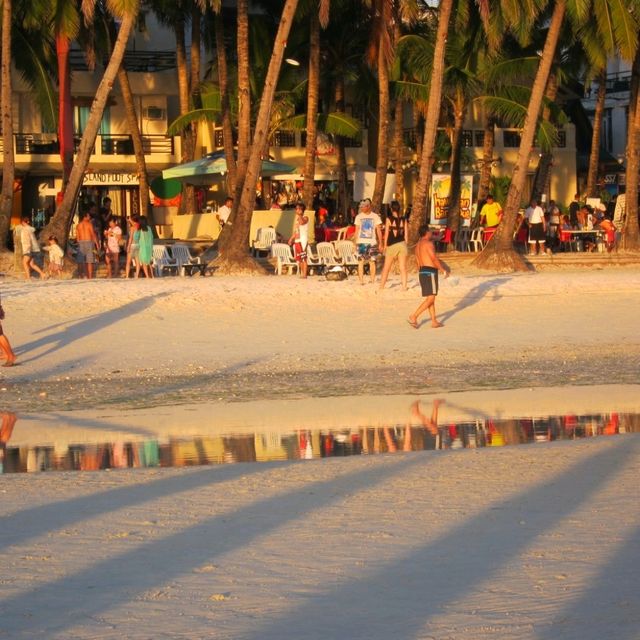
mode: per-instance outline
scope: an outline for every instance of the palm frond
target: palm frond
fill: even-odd
[[[317,125],[318,130],[324,133],[351,138],[359,138],[362,131],[362,126],[359,121],[342,112],[332,112],[327,114],[318,114]],[[302,131],[306,129],[307,118],[305,114],[299,114],[281,120],[277,124],[276,129],[280,129]]]
[[[211,122],[215,123],[220,114],[220,110],[210,109],[195,109],[176,118],[169,126],[167,130],[167,135],[178,135],[192,123],[205,122]]]
[[[395,97],[410,101],[418,101],[425,102],[428,100],[429,90],[429,85],[417,82],[413,82],[405,80],[399,80],[394,83],[394,91]]]

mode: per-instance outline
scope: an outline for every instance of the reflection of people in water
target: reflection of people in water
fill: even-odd
[[[416,449],[431,449],[436,448],[438,433],[438,414],[439,406],[445,401],[438,399],[434,399],[430,416],[422,412],[421,405],[419,400],[415,401],[411,406],[411,415],[419,420],[424,428],[422,432],[423,438],[426,436],[426,440],[424,441],[422,446],[417,446]],[[412,434],[411,429],[407,428],[405,435],[405,440],[403,450],[408,451],[412,450]]]
[[[0,473],[4,472],[6,448],[7,443],[11,437],[17,418],[16,414],[12,412],[0,412]]]

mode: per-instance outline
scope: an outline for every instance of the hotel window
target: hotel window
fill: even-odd
[[[274,146],[279,147],[296,147],[296,138],[295,131],[278,130],[274,134],[272,139]]]
[[[612,109],[607,107],[604,111],[602,122],[601,139],[601,148],[611,153],[613,144],[612,143],[613,132],[612,129]]]
[[[521,139],[520,133],[518,131],[508,130],[503,130],[503,144],[505,148],[519,148]]]
[[[473,132],[470,130],[463,130],[462,133],[461,139],[461,143],[463,147],[472,147],[473,145]]]
[[[484,145],[484,140],[485,132],[482,130],[478,130],[474,131],[474,146],[482,148]]]

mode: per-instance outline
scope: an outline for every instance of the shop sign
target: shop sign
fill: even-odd
[[[434,174],[432,178],[431,193],[431,208],[430,223],[433,225],[446,225],[448,221],[449,199],[451,184],[450,174]],[[464,174],[460,176],[461,183],[460,186],[460,216],[462,220],[462,224],[467,227],[470,223],[473,187],[473,175],[469,174]]]
[[[104,185],[121,186],[135,186],[139,185],[139,179],[137,173],[129,173],[109,171],[89,171],[84,175],[83,185],[88,186]]]

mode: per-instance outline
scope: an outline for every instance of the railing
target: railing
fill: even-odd
[[[15,145],[15,153],[22,155],[58,155],[60,150],[57,134],[30,133],[19,133],[14,135]],[[133,141],[129,134],[103,134],[98,137],[100,155],[117,156],[134,155]],[[147,135],[142,138],[144,155],[152,155],[157,154],[174,155],[174,141],[173,137],[157,134],[159,135]],[[81,139],[80,137],[74,137],[74,152],[77,153]],[[2,140],[0,136],[0,154],[3,150]],[[96,155],[95,146],[91,154]]]
[[[625,92],[630,90],[631,75],[631,71],[624,72],[620,72],[609,74],[607,74],[606,81],[606,89],[607,93],[620,92]]]

